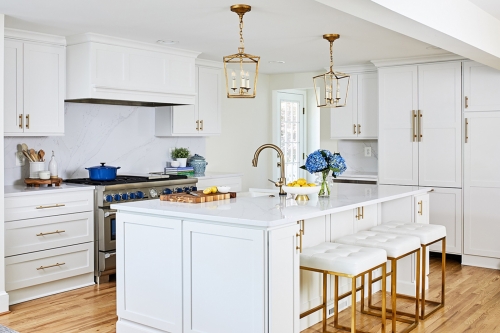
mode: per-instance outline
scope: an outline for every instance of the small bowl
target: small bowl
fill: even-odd
[[[170,162],[171,167],[172,167],[176,168],[180,166],[180,162],[178,161],[174,161]]]
[[[46,180],[50,179],[50,171],[43,170],[45,171],[40,171],[38,172],[39,178],[39,179]]]
[[[218,191],[218,192],[223,193],[223,194],[228,193],[231,187],[227,186],[219,186],[217,187]]]

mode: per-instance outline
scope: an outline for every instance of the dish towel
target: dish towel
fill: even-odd
[[[0,326],[0,333],[20,333],[18,332],[13,330],[5,326],[1,325]]]

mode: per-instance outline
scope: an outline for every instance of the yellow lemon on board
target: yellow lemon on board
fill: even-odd
[[[209,194],[213,191],[212,190],[210,187],[203,190],[204,195],[205,194]]]
[[[212,186],[211,189],[211,193],[217,193],[218,190],[216,186]]]

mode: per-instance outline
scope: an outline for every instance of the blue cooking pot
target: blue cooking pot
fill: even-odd
[[[105,163],[101,163],[100,162],[101,166],[96,166],[90,167],[85,169],[89,171],[89,177],[91,180],[100,181],[116,180],[117,171],[121,167],[105,166]]]

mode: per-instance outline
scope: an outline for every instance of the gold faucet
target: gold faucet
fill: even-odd
[[[287,194],[283,190],[282,186],[286,185],[285,172],[285,163],[284,154],[282,150],[277,146],[273,144],[264,144],[257,149],[254,155],[252,162],[253,167],[257,167],[258,161],[258,159],[260,152],[266,148],[271,148],[275,150],[276,150],[279,155],[280,161],[279,165],[280,167],[280,177],[278,181],[279,182],[274,182],[275,186],[280,188],[279,196],[283,196]]]

